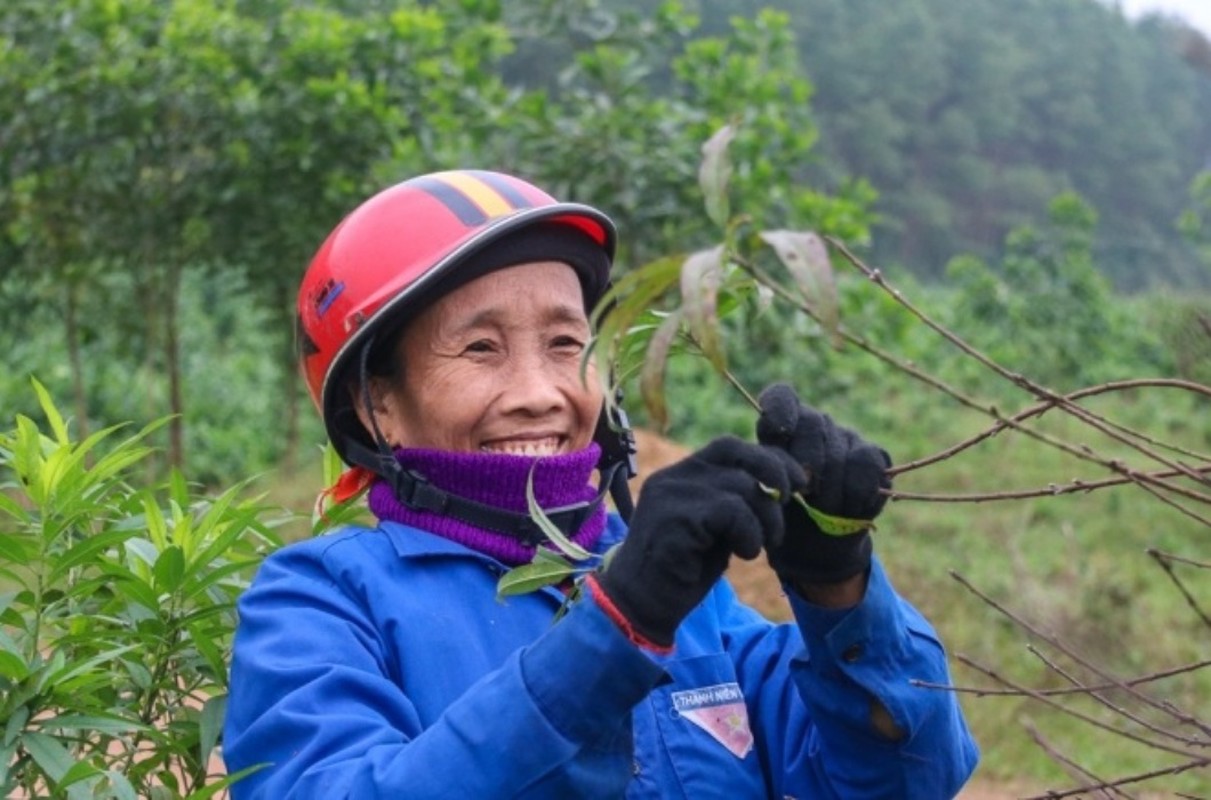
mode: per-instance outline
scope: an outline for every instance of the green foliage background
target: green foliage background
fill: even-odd
[[[605,208],[622,228],[619,276],[659,257],[680,258],[713,243],[718,230],[703,205],[697,174],[704,141],[731,123],[729,207],[742,215],[736,237],[777,228],[818,231],[845,240],[937,319],[1006,364],[1060,391],[1125,377],[1166,376],[1211,382],[1211,171],[1211,45],[1195,32],[1154,18],[1135,25],[1093,0],[882,0],[688,3],[611,0],[436,0],[174,0],[7,0],[0,16],[0,420],[46,416],[28,377],[38,376],[80,440],[112,425],[171,419],[146,433],[153,450],[129,465],[124,491],[165,491],[163,477],[178,468],[200,494],[256,477],[279,504],[305,514],[321,482],[313,454],[324,436],[293,370],[293,291],[315,246],[348,209],[382,185],[434,168],[487,167],[521,174],[560,196]],[[954,591],[940,570],[955,564],[1085,638],[1088,628],[1121,638],[1124,671],[1150,657],[1171,664],[1190,655],[1187,627],[1158,638],[1141,619],[1186,619],[1153,570],[1132,553],[1158,539],[1176,547],[1191,538],[1190,526],[1110,493],[1082,503],[1067,499],[976,508],[914,503],[896,507],[902,529],[881,545],[907,593],[935,618],[951,645],[982,648],[1003,664],[1019,640]],[[813,402],[877,440],[904,462],[969,435],[977,424],[918,384],[849,348],[833,349],[818,323],[765,304],[724,319],[732,371],[747,388],[789,379]],[[972,366],[855,273],[839,271],[839,311],[847,326],[953,384],[1013,408],[1023,399]],[[669,434],[691,445],[726,431],[749,435],[753,412],[702,360],[679,354],[669,365]],[[1068,480],[1074,465],[1020,446],[985,449],[927,474],[932,489]],[[995,711],[970,703],[993,777],[1051,777],[1056,769]],[[1119,399],[1116,410],[1205,448],[1210,436],[1206,402],[1142,394]]]

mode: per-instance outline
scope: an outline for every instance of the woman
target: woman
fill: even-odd
[[[886,453],[801,403],[786,385],[763,392],[757,445],[726,436],[650,478],[628,524],[606,510],[591,473],[600,467],[601,485],[619,487],[626,438],[601,419],[604,398],[593,374],[582,380],[581,359],[591,334],[588,313],[607,288],[615,234],[610,219],[590,207],[558,202],[524,181],[498,173],[462,171],[421,176],[386,190],[353,211],[327,239],[306,273],[298,301],[302,368],[334,445],[357,474],[372,480],[367,502],[380,522],[375,529],[355,527],[286,547],[266,560],[240,605],[223,750],[230,771],[266,765],[233,787],[235,800],[298,798],[447,798],[952,797],[975,766],[976,751],[952,694],[913,687],[911,679],[948,682],[944,653],[928,623],[893,591],[871,549],[869,532],[830,537],[791,497],[797,491],[826,515],[872,520],[883,507]],[[571,539],[597,555],[621,542],[608,564],[585,580],[583,596],[555,623],[564,595],[552,588],[498,602],[495,584],[506,569],[529,561],[544,537],[525,511],[528,480],[538,501]],[[721,576],[732,554],[751,559],[764,549],[787,589],[797,623],[774,625],[742,605]]]

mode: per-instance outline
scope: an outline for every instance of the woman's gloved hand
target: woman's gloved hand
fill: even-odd
[[[775,547],[783,540],[783,503],[806,486],[806,476],[787,452],[742,441],[734,437],[721,437],[682,461],[654,473],[645,484],[631,520],[628,534],[603,571],[588,578],[590,588],[598,602],[634,642],[661,650],[671,647],[679,623],[706,595],[724,572],[733,553],[751,560],[764,548]]]
[[[893,462],[887,452],[861,438],[857,433],[834,423],[830,417],[802,404],[792,387],[777,383],[764,390],[759,397],[761,412],[755,429],[760,444],[788,453],[802,466],[808,478],[808,488],[802,496],[811,507],[829,516],[858,520],[873,520],[882,510],[888,497],[880,491],[892,487],[886,472]],[[872,547],[868,529],[845,535],[826,534],[799,503],[792,502],[784,506],[786,536],[781,542],[767,547],[770,564],[785,582],[828,585],[846,580],[869,569]]]

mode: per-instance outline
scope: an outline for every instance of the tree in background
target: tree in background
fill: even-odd
[[[148,364],[147,372],[164,375],[170,423],[169,458],[174,465],[184,462],[185,381],[182,372],[180,291],[187,270],[219,280],[223,269],[240,268],[274,311],[271,321],[281,341],[281,374],[290,376],[288,294],[321,232],[381,179],[374,169],[390,161],[413,170],[427,168],[467,142],[481,126],[466,123],[497,84],[480,66],[503,47],[504,33],[492,20],[494,4],[452,2],[433,7],[363,9],[357,14],[287,3],[140,2],[117,4],[88,0],[55,5],[16,0],[0,16],[7,43],[0,83],[8,106],[2,114],[5,238],[9,286],[46,287],[39,296],[24,287],[21,298],[52,296],[61,311],[79,418],[87,421],[87,383],[80,353],[81,327],[122,329],[114,356]],[[288,377],[279,397],[287,410],[284,441],[294,441],[298,392]],[[144,416],[128,406],[122,416]],[[114,292],[97,291],[116,281]]]

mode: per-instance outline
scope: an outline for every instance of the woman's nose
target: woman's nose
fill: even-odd
[[[535,353],[513,358],[512,368],[508,372],[502,397],[505,412],[521,412],[537,416],[557,411],[565,406],[568,401],[564,390],[567,379],[566,369],[561,369],[549,359]]]

